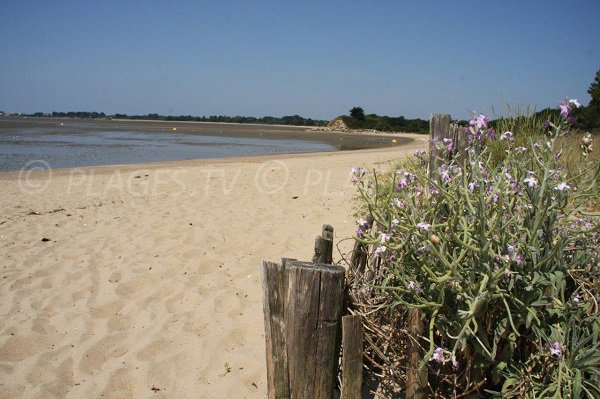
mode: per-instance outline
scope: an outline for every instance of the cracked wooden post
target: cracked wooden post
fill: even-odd
[[[341,325],[341,317],[344,297],[345,271],[344,267],[325,264],[316,264],[285,259],[282,265],[271,262],[263,261],[263,295],[267,365],[268,395],[270,399],[278,398],[317,399],[332,399],[336,383]]]
[[[362,359],[363,355],[363,333],[362,316],[358,315],[350,315],[342,317],[342,345],[343,349],[342,366],[342,388],[341,399],[362,399],[362,390],[363,363]]]
[[[339,350],[338,345],[338,332],[340,328],[345,278],[345,271],[344,267],[324,264],[315,264],[297,261],[288,263],[286,267],[287,281],[287,289],[285,314],[288,364],[290,384],[290,394],[292,398],[332,398],[336,380]]]

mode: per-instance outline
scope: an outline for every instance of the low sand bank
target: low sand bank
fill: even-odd
[[[275,125],[247,124],[200,122],[128,120],[75,119],[67,118],[40,118],[0,117],[0,132],[7,133],[13,129],[17,131],[41,129],[57,134],[93,131],[132,131],[155,132],[174,132],[187,134],[218,135],[229,137],[256,137],[270,139],[308,140],[328,144],[339,150],[350,150],[389,147],[393,139],[397,140],[398,145],[410,144],[409,135],[357,132],[315,131],[307,127]],[[426,136],[414,135],[422,138]]]
[[[427,145],[423,136],[409,136],[416,140],[408,145],[375,150],[235,159],[57,170],[26,174],[12,173],[0,174],[2,188],[0,226],[0,397],[5,398],[97,398],[263,398],[266,394],[262,303],[259,272],[261,259],[277,260],[281,257],[311,259],[313,240],[324,222],[334,225],[337,239],[351,236],[355,228],[351,198],[356,192],[349,179],[350,167],[384,165]],[[344,252],[352,245],[350,241],[339,244]],[[341,259],[338,251],[334,249],[334,259]]]

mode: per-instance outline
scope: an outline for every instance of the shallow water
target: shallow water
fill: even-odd
[[[216,130],[213,135],[207,132],[192,134],[173,131],[156,131],[98,130],[98,126],[91,127],[85,124],[73,125],[65,132],[57,131],[57,127],[16,125],[0,128],[0,171],[16,171],[34,166],[44,162],[52,168],[76,167],[102,165],[142,163],[177,160],[248,156],[308,152],[335,151],[335,146],[319,142],[306,140],[261,138],[258,130],[243,137],[229,137]]]

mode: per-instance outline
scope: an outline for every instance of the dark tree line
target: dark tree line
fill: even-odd
[[[429,132],[429,121],[420,119],[407,119],[403,116],[396,117],[382,116],[374,114],[369,114],[365,115],[362,107],[353,107],[350,111],[350,116],[342,116],[341,118],[348,127],[352,129],[363,129],[383,131],[408,132],[425,133]]]
[[[72,118],[95,119],[101,118],[139,120],[181,121],[212,122],[243,123],[268,124],[294,125],[297,126],[321,126],[326,125],[327,121],[301,117],[297,115],[279,117],[265,116],[260,118],[256,117],[215,115],[209,116],[200,116],[202,117],[188,115],[170,116],[166,116],[156,113],[152,113],[144,115],[130,115],[118,113],[111,115],[107,115],[102,112],[93,112],[82,111],[78,112],[53,112],[50,114],[39,112],[27,115],[35,117],[51,117]]]

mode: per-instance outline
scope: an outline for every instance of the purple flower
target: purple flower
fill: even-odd
[[[368,226],[368,222],[365,219],[361,218],[356,221],[356,222],[359,226],[363,227],[367,227]]]
[[[559,183],[555,188],[555,190],[559,191],[563,191],[571,189],[571,187],[565,182],[561,182],[563,183]]]
[[[474,190],[474,189],[479,187],[479,184],[476,182],[470,182],[469,181],[468,186],[469,191],[473,192]]]
[[[397,184],[396,187],[399,191],[409,186],[409,184],[415,180],[415,175],[409,172],[403,171],[405,172],[398,171],[398,173],[401,173],[402,177]]]
[[[355,185],[359,182],[360,182],[362,178],[366,175],[367,171],[366,169],[359,167],[352,167],[351,170],[350,174],[351,178],[351,182]]]
[[[361,228],[359,227],[356,231],[356,236],[360,238],[363,238],[365,234],[365,231]]]
[[[454,144],[452,139],[447,138],[443,138],[443,143],[449,153],[453,152],[454,148]]]
[[[570,108],[567,99],[559,104],[560,114],[562,117],[566,118],[569,116]]]
[[[507,251],[510,256],[513,256],[515,252],[515,246],[509,244],[508,246],[507,244]]]
[[[414,156],[418,158],[422,158],[426,155],[426,151],[423,149],[417,149],[414,154]]]
[[[409,183],[407,179],[405,178],[401,178],[397,184],[396,187],[398,191],[399,191],[407,187],[408,187]]]
[[[476,122],[477,124],[478,129],[485,128],[487,128],[489,119],[487,115],[480,114],[477,118]]]
[[[566,99],[559,104],[560,114],[563,117],[570,123],[574,123],[574,119],[569,118],[571,109],[574,108],[572,107],[577,108],[581,107],[581,104],[576,99],[572,99],[564,98]]]
[[[428,231],[426,230],[430,230],[431,226],[432,225],[424,222],[421,222],[416,225],[418,228]]]
[[[518,182],[516,180],[512,180],[511,183],[511,189],[516,193],[514,194],[519,194],[520,192],[520,190]]]
[[[483,114],[479,114],[478,117],[475,111],[473,111],[472,116],[472,118],[469,124],[479,130],[487,128],[488,122],[488,116]]]
[[[487,132],[488,138],[492,139],[490,140],[495,140],[496,138],[496,131],[493,129],[489,129]]]
[[[392,228],[390,229],[394,229],[399,223],[399,220],[395,218],[391,221],[390,227]]]
[[[527,152],[527,148],[523,147],[516,147],[514,150],[516,154],[521,155]]]
[[[543,126],[546,130],[547,129],[551,126],[551,122],[549,120],[545,120],[543,124]]]
[[[387,233],[381,233],[380,237],[380,241],[382,244],[390,240],[391,236],[391,234]]]
[[[394,200],[393,201],[395,206],[399,208],[403,208],[406,205],[405,202],[398,198],[394,198]]]
[[[562,358],[563,354],[563,349],[559,342],[558,341],[554,341],[549,347],[550,352],[551,356],[558,358]]]
[[[528,173],[529,173],[528,177],[524,179],[524,181],[527,185],[529,188],[533,188],[537,186],[538,184],[538,182],[533,173],[534,172],[529,171]]]
[[[444,360],[444,350],[441,348],[439,347],[435,349],[432,355],[429,360],[437,362],[439,364],[441,364]]]
[[[575,229],[581,228],[584,230],[588,230],[593,228],[594,226],[590,221],[583,218],[577,218],[572,225],[572,228]]]
[[[390,254],[388,257],[388,261],[393,262],[395,262],[397,259],[395,255],[394,254]]]
[[[503,133],[502,133],[500,137],[500,141],[508,141],[512,140],[514,136],[512,132],[508,131],[507,131]]]
[[[492,193],[492,201],[494,204],[498,204],[497,203],[499,199],[499,195],[497,191],[495,189]]]
[[[422,294],[422,290],[416,282],[411,280],[411,281],[408,282],[407,287],[409,289],[413,291],[418,295]]]
[[[448,169],[447,165],[444,164],[438,168],[438,172],[443,182],[448,183],[451,181],[450,171]]]
[[[386,247],[384,246],[378,246],[374,251],[374,255],[378,257],[380,256],[380,254],[386,251]]]
[[[460,368],[460,364],[455,360],[452,360],[452,371],[456,373],[457,372],[458,372]]]
[[[514,260],[516,265],[518,266],[522,266],[524,262],[524,256],[520,253],[516,253],[514,256],[513,260]]]

